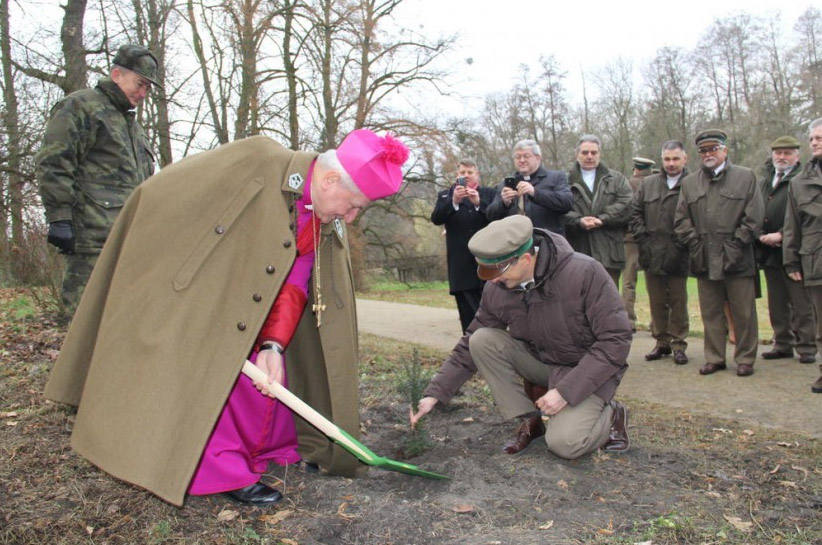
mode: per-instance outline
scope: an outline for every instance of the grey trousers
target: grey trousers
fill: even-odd
[[[550,365],[537,360],[527,351],[523,343],[512,338],[506,331],[492,328],[480,328],[472,334],[469,341],[470,353],[480,372],[488,383],[497,406],[505,418],[512,419],[536,410],[534,403],[528,398],[523,389],[522,379],[524,378],[537,385],[553,388],[549,381]],[[610,405],[594,394],[575,406],[568,405],[546,423],[545,441],[550,452],[562,458],[575,459],[599,448],[608,440],[613,411]]]
[[[658,347],[684,351],[687,347],[686,338],[689,331],[689,325],[687,283],[687,277],[654,275],[645,271],[646,285],[649,297],[651,318],[651,331]]]
[[[725,363],[726,340],[728,328],[724,313],[724,301],[728,301],[734,322],[736,337],[734,356],[735,363],[753,365],[756,359],[758,344],[758,324],[755,303],[755,283],[754,276],[729,278],[715,281],[698,277],[698,290],[700,307],[704,329],[704,353],[706,363]]]
[[[781,267],[777,269],[764,269],[765,278],[767,283],[769,316],[774,334],[774,349],[786,353],[793,353],[794,348],[798,354],[806,354],[815,355],[817,351],[816,342],[816,323],[814,310],[809,291],[803,286],[802,282],[796,282],[790,279],[784,269]]]

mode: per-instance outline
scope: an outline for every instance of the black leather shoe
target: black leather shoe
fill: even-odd
[[[538,414],[523,418],[517,429],[515,437],[504,444],[503,451],[507,454],[517,454],[526,448],[535,439],[545,434],[545,429],[541,415]]]
[[[645,359],[648,361],[658,360],[665,356],[669,355],[673,352],[670,347],[663,347],[657,346],[650,352],[645,355]]]
[[[812,385],[811,389],[813,393],[822,393],[822,376]]]
[[[613,410],[612,423],[609,439],[601,449],[607,452],[622,453],[629,451],[630,442],[627,431],[628,425],[628,415],[627,410],[621,403],[612,400],[610,404]]]
[[[811,364],[816,362],[816,356],[813,354],[800,354],[799,358],[799,362],[805,364]]]
[[[726,363],[707,363],[701,367],[699,371],[700,375],[709,375],[721,370],[726,370]]]
[[[763,352],[761,355],[762,358],[766,360],[782,359],[793,358],[793,354],[790,352],[785,352],[778,350],[774,349],[774,350]]]
[[[280,502],[283,498],[282,493],[276,489],[259,482],[253,484],[243,488],[225,492],[227,496],[236,501],[241,503],[253,505],[271,505]]]
[[[753,366],[749,364],[738,364],[736,373],[739,377],[750,376],[754,373]]]
[[[673,350],[673,357],[674,363],[678,365],[682,365],[687,364],[689,360],[687,356],[683,350]]]

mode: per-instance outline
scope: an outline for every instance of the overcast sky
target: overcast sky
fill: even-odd
[[[459,72],[460,90],[473,90],[469,93],[481,98],[492,91],[508,91],[516,81],[519,63],[529,64],[535,74],[540,55],[554,55],[567,75],[566,84],[571,93],[581,95],[581,71],[587,73],[620,57],[632,60],[636,71],[652,58],[658,49],[665,46],[682,47],[688,50],[696,48],[699,38],[714,20],[743,12],[762,17],[780,17],[783,31],[790,32],[799,15],[808,7],[819,3],[806,0],[690,0],[679,2],[662,2],[657,0],[575,1],[504,0],[500,2],[483,0],[405,0],[396,12],[397,23],[422,32],[430,37],[446,33],[459,34],[456,51],[450,55],[448,66]]]

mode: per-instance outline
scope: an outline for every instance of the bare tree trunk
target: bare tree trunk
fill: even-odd
[[[59,85],[67,95],[73,92],[88,87],[87,76],[88,68],[86,60],[86,50],[83,42],[84,36],[84,18],[87,4],[87,0],[68,0],[63,8],[65,12],[61,29],[61,39],[63,54],[65,62],[65,76]]]
[[[9,21],[9,5],[8,0],[0,0],[0,52],[2,54],[3,90],[5,106],[3,118],[4,129],[7,135],[7,156],[6,175],[0,179],[8,188],[0,188],[0,195],[8,194],[7,209],[2,210],[3,214],[2,223],[3,230],[0,236],[2,241],[1,254],[8,260],[10,249],[15,246],[20,247],[24,242],[23,215],[23,187],[24,181],[20,169],[21,163],[18,104],[14,82],[14,74],[12,70]],[[11,240],[7,239],[8,234],[7,228],[10,222],[11,229]]]

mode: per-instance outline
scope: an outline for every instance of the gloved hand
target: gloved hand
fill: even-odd
[[[59,220],[49,224],[49,229],[47,239],[48,243],[58,248],[59,252],[64,254],[71,255],[75,253],[75,237],[72,222],[67,220]]]

